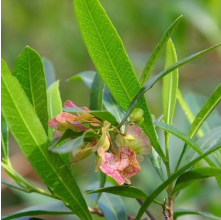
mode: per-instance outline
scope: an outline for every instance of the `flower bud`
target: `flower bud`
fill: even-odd
[[[144,113],[142,109],[138,108],[134,108],[136,109],[133,109],[130,115],[131,120],[138,123],[144,122],[142,121],[144,120],[143,115]]]

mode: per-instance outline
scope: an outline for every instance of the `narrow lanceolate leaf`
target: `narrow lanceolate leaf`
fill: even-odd
[[[189,136],[184,133],[180,131],[176,128],[170,125],[160,122],[155,122],[155,125],[174,135],[182,140],[188,145],[196,152],[200,155],[204,154],[203,153],[203,152],[195,142],[190,138],[189,137]],[[211,166],[216,166],[214,162],[213,162],[207,157],[204,158],[207,163]]]
[[[220,102],[221,100],[221,83],[215,90],[198,113],[195,118],[191,125],[189,132],[189,136],[192,137],[194,136],[200,127],[209,115]],[[182,152],[178,162],[177,167],[178,167],[186,151],[187,147],[186,145],[185,145]]]
[[[163,79],[163,85],[162,92],[164,112],[164,119],[165,123],[170,124],[172,124],[173,117],[175,109],[176,103],[178,84],[178,69],[174,69],[170,74],[166,75]],[[171,39],[169,39],[167,43],[166,52],[166,57],[165,68],[167,68],[177,62],[177,57],[175,48]]]
[[[134,97],[139,91],[141,87],[138,80],[131,63],[125,50],[122,42],[116,30],[113,26],[105,11],[98,0],[74,0],[74,7],[78,22],[86,45],[90,55],[102,79],[109,89],[115,100],[125,111],[129,106]],[[150,112],[143,96],[136,107],[144,109],[144,123],[141,125],[146,134],[150,137],[152,145],[160,155],[161,157],[165,158],[164,154],[160,146],[152,120]]]
[[[139,199],[144,200],[148,197],[148,195],[136,187],[123,185],[124,186],[113,186],[104,188],[96,189],[98,190],[87,191],[87,194],[91,194],[95,193],[104,192],[113,194],[126,197]],[[161,203],[155,200],[154,201],[156,204],[161,204]]]
[[[104,84],[99,75],[97,74],[96,74],[93,81],[91,88],[90,99],[90,105],[89,109],[94,110],[102,110],[103,108],[103,100],[104,88]]]
[[[46,80],[47,88],[53,83],[57,80],[56,79],[54,67],[50,60],[46,58],[43,57],[43,64],[45,75]]]
[[[219,143],[214,146],[209,150],[202,155],[201,155],[177,171],[173,174],[164,182],[151,194],[149,196],[144,202],[139,211],[136,217],[136,220],[140,219],[146,210],[153,201],[162,191],[166,189],[166,187],[170,184],[181,175],[188,169],[194,165],[199,161],[212,153],[220,149],[221,148],[221,144]]]
[[[181,216],[186,215],[198,215],[206,218],[203,219],[217,220],[220,220],[220,217],[212,215],[211,213],[203,212],[194,211],[190,210],[174,210],[174,219],[176,219]]]
[[[55,117],[60,113],[62,112],[62,103],[59,90],[59,81],[55,81],[57,82],[52,83],[49,87],[47,91],[47,102],[48,114],[48,118],[51,119]],[[50,128],[48,128],[48,135],[50,140],[54,139],[53,138],[53,130]]]
[[[155,66],[166,45],[167,42],[171,36],[173,32],[181,20],[183,16],[181,16],[177,18],[167,30],[164,34],[163,36],[154,50],[149,59],[144,69],[140,79],[140,84],[143,85],[144,85],[146,81],[150,78],[151,73]]]
[[[1,111],[1,149],[2,157],[7,161],[9,158],[8,140],[8,135],[9,129],[8,131],[8,126],[5,119],[3,114],[2,113]]]
[[[54,194],[61,198],[68,207],[73,211],[82,219],[91,219],[91,216],[89,212],[85,201],[77,185],[73,176],[59,155],[48,151],[50,143],[42,125],[39,119],[36,115],[33,108],[24,91],[16,78],[12,76],[5,62],[2,60],[2,110],[11,132],[19,145],[24,154],[47,186],[52,190]]]
[[[62,202],[53,202],[55,203],[37,205],[26,208],[14,213],[10,214],[11,215],[2,216],[1,220],[17,219],[26,216],[30,216],[49,215],[63,215],[74,214],[71,210],[66,207]]]
[[[178,88],[177,93],[177,99],[180,105],[183,110],[184,113],[191,124],[192,124],[192,121],[193,123],[195,117],[189,106],[185,100],[180,90]],[[198,132],[197,132],[200,137],[202,137],[204,134],[204,132],[200,129],[199,128]]]
[[[93,82],[94,78],[96,74],[96,72],[94,71],[85,71],[83,72],[82,72],[69,78],[68,81],[83,81],[90,89]]]
[[[221,83],[214,91],[196,116],[192,124],[189,132],[189,136],[192,137],[193,137],[198,130],[199,128],[206,119],[216,106],[220,103],[221,99]]]
[[[189,56],[181,60],[164,70],[160,72],[150,79],[145,84],[140,90],[137,94],[133,99],[127,111],[123,120],[124,122],[129,115],[134,108],[138,101],[144,94],[147,91],[152,88],[155,83],[163,77],[170,73],[170,72],[187,63],[208,52],[220,46],[221,46],[221,43],[204,50]]]
[[[177,179],[176,183],[172,192],[173,195],[184,189],[190,185],[196,182],[207,178],[219,176],[221,175],[221,168],[209,167],[205,167],[201,168],[195,169],[191,171],[189,171],[183,174]]]
[[[18,57],[16,63],[13,74],[17,78],[25,92],[29,100],[33,106],[35,112],[39,118],[46,132],[48,127],[47,124],[48,121],[47,106],[46,84],[42,61],[38,53],[31,48],[27,46]]]

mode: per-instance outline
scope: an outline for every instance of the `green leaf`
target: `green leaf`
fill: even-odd
[[[220,220],[220,217],[215,216],[210,213],[205,212],[201,212],[189,210],[176,210],[175,208],[174,213],[174,219],[178,219],[177,218],[183,215],[197,215],[207,218],[205,219],[216,220]]]
[[[209,132],[205,134],[202,138],[198,139],[196,142],[202,151],[205,152],[207,150],[208,150],[214,145],[220,142],[221,142],[221,135],[220,137],[221,131],[221,126],[217,126],[219,127],[216,127]],[[196,152],[194,150],[190,150],[190,148],[188,148],[186,153],[185,155],[186,161],[192,160],[196,155]],[[210,155],[210,158],[214,160],[213,153],[213,155]],[[216,161],[221,165],[221,160],[220,161]]]
[[[100,180],[99,188],[103,188],[105,186],[107,175],[100,170],[99,171],[100,177],[99,181]],[[99,200],[102,193],[103,192],[99,192],[98,191],[97,196],[95,203],[95,206],[97,206]]]
[[[47,88],[53,83],[56,81],[55,72],[54,67],[50,60],[44,57],[42,58],[43,62],[43,64],[46,80]]]
[[[66,143],[62,145],[58,148],[53,148],[52,151],[58,153],[63,153],[72,152],[74,149],[83,147],[85,145],[85,141],[91,140],[91,141],[96,137],[97,137],[101,136],[92,130],[88,130],[84,132],[83,135],[80,136],[76,138],[66,142]],[[81,134],[80,132],[79,136]],[[92,149],[91,152],[92,154]]]
[[[112,113],[112,115],[114,115],[119,123],[122,119],[124,115],[124,113],[121,107],[117,104],[107,87],[105,86],[104,90],[103,101],[104,105],[107,110],[108,111]],[[77,81],[81,80],[90,88],[91,88],[94,78],[96,74],[96,72],[92,71],[87,71],[80,73],[70,78],[69,81]]]
[[[145,92],[152,88],[155,83],[163,77],[170,73],[172,71],[198,57],[203,55],[203,54],[207,53],[212,50],[220,46],[221,46],[221,43],[204,50],[189,56],[181,60],[164,70],[160,72],[153,77],[149,80],[147,82],[140,90],[133,99],[127,111],[123,120],[124,122],[130,114],[132,110],[133,110],[139,99],[143,96]]]
[[[183,16],[179,16],[166,31],[156,47],[150,57],[144,69],[140,79],[140,84],[143,85],[150,77],[151,73],[153,70],[157,62],[165,47],[167,42],[171,36],[176,27],[177,27]]]
[[[65,107],[67,108],[63,108],[63,110],[70,113],[87,112],[95,116],[103,121],[105,121],[105,120],[109,122],[113,125],[117,125],[118,123],[115,117],[109,112],[105,110],[99,111],[87,111],[80,108],[79,108]]]
[[[205,120],[214,109],[219,103],[221,100],[221,83],[214,91],[210,97],[208,99],[204,105],[196,116],[192,124],[189,132],[189,136],[192,137],[193,137],[198,130],[199,128]]]
[[[178,88],[177,93],[177,99],[180,104],[180,105],[184,112],[186,116],[190,123],[192,123],[193,122],[195,117],[192,111],[191,110],[191,109],[183,97],[183,96],[180,90]],[[200,130],[199,128],[198,132],[198,136],[202,137],[204,134],[204,133],[201,128]]]
[[[9,155],[8,140],[8,135],[9,131],[8,126],[5,119],[3,113],[2,115],[2,110],[1,112],[1,150],[2,156],[7,162],[9,159]]]
[[[195,118],[191,125],[189,132],[189,136],[192,137],[194,136],[200,127],[209,115],[219,103],[221,99],[221,83],[214,91],[210,97],[208,99],[204,105],[198,113]],[[178,162],[177,164],[177,168],[178,167],[186,151],[187,147],[186,145],[185,145],[182,152]]]
[[[164,119],[165,123],[170,124],[172,124],[173,117],[175,109],[177,96],[178,82],[178,69],[174,69],[170,74],[166,75],[163,79],[163,86],[162,90],[164,114]],[[169,39],[167,43],[166,52],[166,57],[165,68],[167,68],[177,62],[177,57],[175,48],[173,43],[171,39]]]
[[[16,219],[21,217],[28,216],[48,215],[63,215],[74,214],[71,210],[66,207],[62,202],[53,202],[55,203],[37,205],[26,208],[14,213],[10,214],[11,215],[2,216],[2,220]]]
[[[39,118],[46,132],[48,128],[47,121],[48,123],[47,105],[46,84],[42,61],[41,58],[37,52],[31,48],[27,46],[18,57],[16,61],[16,63],[13,74],[17,78],[25,92],[29,100],[33,106],[35,112]]]
[[[16,184],[9,182],[5,179],[1,177],[1,183],[7,185],[7,186],[18,190],[27,192],[27,189],[24,188]]]
[[[129,106],[134,97],[139,91],[141,87],[121,40],[116,30],[112,24],[105,11],[98,0],[74,0],[74,7],[76,16],[86,45],[89,53],[101,77],[113,96],[115,100],[125,111]],[[141,125],[144,131],[149,137],[153,146],[162,158],[165,158],[164,154],[160,146],[152,120],[150,112],[143,97],[136,107],[144,109],[144,123]]]
[[[207,178],[219,176],[221,175],[221,168],[209,167],[204,167],[196,169],[186,172],[180,176],[179,177],[177,180],[172,192],[172,196],[173,195],[179,192],[187,187],[192,184],[196,182]]]
[[[170,125],[160,122],[155,122],[155,125],[174,135],[182,140],[187,144],[196,152],[200,155],[203,155],[203,152],[195,142],[190,138],[189,137],[189,136],[184,133],[180,131],[176,128],[174,126]],[[206,157],[204,158],[207,163],[211,166],[217,166],[208,158]]]
[[[117,104],[107,87],[105,87],[104,92],[103,102],[106,109],[114,115],[118,122],[119,123],[120,123],[124,116],[124,112],[121,107]]]
[[[48,118],[51,119],[55,117],[60,113],[62,112],[62,103],[59,90],[59,81],[56,81],[49,86],[47,90],[47,104],[48,114]],[[48,135],[50,140],[54,139],[53,138],[53,131],[49,126],[48,131]]]
[[[198,94],[190,93],[189,92],[185,95],[185,99],[190,108],[194,115],[194,119],[199,112],[207,101],[208,97]],[[206,119],[203,123],[198,131],[201,129],[202,130],[204,134],[208,132],[215,127],[220,125],[221,123],[221,116],[219,113],[218,108],[215,108]],[[192,122],[189,124],[192,124],[193,120]]]
[[[100,188],[96,190],[87,191],[86,193],[89,194],[97,193],[102,192],[110,193],[113,194],[126,197],[138,199],[145,200],[148,196],[148,195],[136,187],[123,185],[124,186],[113,186],[104,188]],[[154,201],[156,204],[161,204],[161,203],[155,200]]]
[[[91,219],[91,216],[87,208],[87,205],[77,185],[73,176],[59,155],[48,151],[50,143],[42,125],[24,91],[15,77],[12,76],[5,62],[2,59],[2,110],[11,132],[19,145],[24,154],[47,186],[52,190],[54,194],[61,198],[68,207],[72,210],[82,219]]]
[[[102,211],[105,217],[105,219],[110,220],[128,220],[126,211],[125,206],[120,196],[110,194],[106,193],[102,193],[98,202],[98,206]],[[95,183],[94,184],[88,187],[88,189],[91,188],[97,188],[99,184]],[[92,194],[91,196],[94,201],[96,201],[97,196],[96,194]],[[106,186],[110,186],[110,184],[106,184]]]
[[[51,145],[49,148],[49,150],[50,150],[56,147],[64,141],[68,140],[66,139],[71,139],[76,138],[82,135],[83,134],[83,130],[82,132],[74,132],[73,130],[69,129],[68,128],[60,138],[56,138],[52,140]]]
[[[94,78],[94,80],[91,87],[90,100],[90,107],[88,107],[92,110],[102,110],[103,108],[103,100],[104,88],[104,84],[102,80],[101,80],[99,75],[97,73]]]
[[[169,185],[176,179],[181,175],[188,169],[198,162],[199,161],[217,150],[221,149],[221,144],[216,144],[215,146],[206,152],[187,164],[183,167],[177,171],[173,174],[164,182],[151,194],[149,196],[144,202],[139,211],[136,217],[136,220],[140,219],[146,210],[153,201],[162,191],[166,189],[168,185]]]
[[[94,78],[96,74],[96,72],[94,71],[85,71],[80,73],[76,75],[75,75],[68,79],[68,81],[83,81],[90,89],[93,82]]]

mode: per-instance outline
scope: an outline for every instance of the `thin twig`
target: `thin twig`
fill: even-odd
[[[147,208],[146,211],[145,211],[148,216],[151,220],[156,220],[152,213],[151,213]],[[143,205],[143,201],[139,199],[137,199],[138,203],[141,205]]]

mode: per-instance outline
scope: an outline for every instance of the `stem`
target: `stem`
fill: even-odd
[[[23,191],[27,193],[31,193],[33,192],[44,195],[45,196],[61,200],[57,197],[57,196],[47,192],[44,190],[34,186],[29,182],[25,179],[15,170],[14,169],[11,164],[9,160],[7,163],[8,164],[1,163],[2,166],[8,175],[14,179],[17,184],[21,187],[21,189],[14,187],[15,188],[19,190]]]
[[[168,207],[166,203],[166,199],[164,200],[163,209],[163,214],[166,220],[173,220],[173,213],[174,215],[173,210],[173,199],[171,198],[169,198],[169,205]]]
[[[156,220],[154,216],[152,214],[147,208],[146,211],[145,211],[148,216],[151,220]],[[140,199],[136,199],[141,206],[143,205],[143,201]]]

